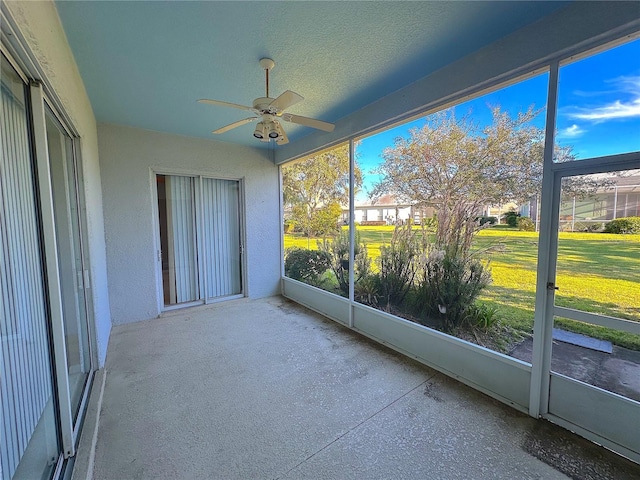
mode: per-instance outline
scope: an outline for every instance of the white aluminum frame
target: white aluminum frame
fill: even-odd
[[[534,311],[533,347],[532,358],[532,373],[529,406],[529,414],[534,417],[538,417],[542,411],[546,411],[548,402],[548,375],[544,373],[550,370],[551,357],[546,345],[550,345],[552,340],[552,329],[545,320],[551,312],[553,307],[553,298],[549,299],[549,291],[548,287],[555,277],[555,263],[551,264],[549,252],[552,244],[557,241],[558,231],[552,227],[559,221],[551,217],[558,215],[557,209],[554,214],[552,196],[555,192],[554,177],[552,173],[554,147],[555,143],[556,113],[559,69],[559,62],[555,61],[550,65],[545,132],[545,145],[543,163],[543,175],[542,192],[540,198],[540,212],[549,212],[550,214],[542,216],[540,223],[536,285],[536,295]],[[559,189],[557,193],[559,198]]]
[[[43,90],[39,83],[32,82],[30,89],[34,138],[34,148],[36,159],[39,192],[43,235],[43,244],[47,274],[47,283],[49,296],[50,318],[55,365],[56,390],[58,401],[58,411],[63,454],[66,459],[75,454],[75,445],[74,430],[67,365],[61,290],[55,231],[55,222],[52,199],[53,198],[48,151],[46,140],[46,125]]]
[[[348,324],[350,328],[354,328],[354,313],[353,308],[355,297],[355,209],[355,144],[352,137],[349,141],[349,243],[349,298],[350,304]]]
[[[550,165],[553,188],[549,229],[541,230],[540,242],[548,243],[548,253],[546,257],[546,270],[538,271],[539,285],[547,281],[553,288],[545,288],[545,292],[537,292],[545,298],[544,318],[537,318],[539,328],[550,338],[538,339],[535,352],[543,362],[539,369],[540,378],[532,380],[539,384],[540,409],[537,413],[542,417],[573,430],[580,429],[580,434],[640,463],[640,442],[637,437],[640,430],[640,402],[551,371],[552,343],[551,336],[555,316],[563,317],[625,331],[640,335],[640,323],[554,305],[558,244],[559,216],[562,177],[584,175],[640,168],[640,152],[635,152],[578,161]]]
[[[90,266],[87,241],[88,241],[87,218],[79,218],[79,238],[80,254],[82,262],[83,304],[79,307],[85,309],[85,321],[87,327],[90,367],[78,408],[78,414],[75,420],[73,435],[75,444],[78,444],[81,430],[83,412],[84,412],[88,401],[96,370],[99,363],[98,359],[97,338],[95,324],[95,313],[93,307]],[[67,124],[67,119],[55,109],[55,102],[45,95],[44,100],[49,113],[55,117],[59,125],[71,141],[73,168],[74,175],[70,181],[74,182],[76,194],[74,199],[78,215],[82,215],[82,211],[87,209],[82,205],[85,201],[84,185],[78,182],[77,170],[80,164],[82,171],[82,178],[84,182],[84,169],[82,165],[82,160],[79,137],[71,126]]]

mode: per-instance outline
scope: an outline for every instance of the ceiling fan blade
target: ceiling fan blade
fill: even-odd
[[[253,111],[252,107],[242,105],[228,102],[221,101],[208,99],[199,99],[198,101],[199,103],[223,106],[235,108],[247,111]]]
[[[306,117],[286,113],[282,115],[282,119],[288,122],[294,123],[310,127],[328,132],[332,132],[336,126],[330,123]]]
[[[285,110],[291,106],[305,99],[304,97],[294,92],[287,90],[274,100],[270,103],[269,107],[273,107],[277,110]]]
[[[220,128],[212,132],[212,133],[217,134],[221,134],[226,132],[237,127],[253,122],[259,119],[258,117],[250,117],[245,119],[241,120],[235,122]]]

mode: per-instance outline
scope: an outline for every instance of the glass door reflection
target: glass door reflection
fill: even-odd
[[[73,141],[50,111],[46,115],[47,140],[50,165],[59,267],[62,298],[65,339],[70,390],[71,404],[75,422],[77,418],[85,387],[91,367],[88,328],[88,312],[86,298],[88,271],[84,257],[81,231],[81,217],[79,213],[78,173],[73,151]]]

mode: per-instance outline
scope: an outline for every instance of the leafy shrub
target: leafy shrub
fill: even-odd
[[[503,215],[503,217],[508,226],[515,227],[517,226],[517,221],[520,216],[520,214],[513,210],[511,210],[507,212]]]
[[[296,230],[303,232],[306,236],[311,237],[334,235],[338,229],[339,219],[342,213],[342,207],[336,202],[332,202],[310,212],[305,205],[295,205],[292,209],[291,214]]]
[[[374,274],[370,274],[360,279],[354,286],[354,297],[356,301],[374,307],[378,308],[378,303],[380,288],[380,279],[378,275]]]
[[[338,282],[338,286],[343,296],[348,296],[349,290],[349,229],[342,229],[334,238],[332,241],[325,239],[318,241],[318,248],[330,258],[330,267],[334,273]],[[354,280],[356,284],[370,273],[371,258],[369,260],[366,244],[360,241],[360,234],[356,228],[355,234],[354,253],[355,259]]]
[[[611,221],[606,224],[604,230],[605,233],[622,234],[640,234],[640,217],[623,217]]]
[[[517,218],[517,226],[519,230],[524,231],[535,231],[535,223],[528,217],[521,217]]]
[[[400,305],[411,287],[418,268],[418,257],[421,250],[421,244],[416,232],[409,223],[405,226],[396,226],[389,245],[380,246],[380,255],[377,260],[379,268],[379,279],[380,294],[386,299],[387,305]]]
[[[417,287],[417,299],[421,304],[423,312],[430,316],[441,320],[444,331],[451,332],[462,325],[466,317],[467,311],[481,292],[491,281],[490,271],[483,266],[481,262],[471,256],[456,256],[446,251],[433,249],[424,261],[422,276]]]
[[[317,286],[321,283],[321,276],[331,267],[331,259],[326,252],[316,250],[312,250],[296,247],[292,247],[286,251],[284,267],[286,276],[293,279]]]
[[[582,229],[582,231],[589,233],[594,233],[603,231],[604,225],[604,224],[599,222],[597,223],[589,223],[584,225]]]
[[[498,220],[497,217],[493,216],[482,216],[477,218],[477,222],[478,221],[480,226],[484,226],[486,224],[492,225],[496,224]]]
[[[467,308],[465,320],[470,325],[486,330],[490,328],[499,320],[498,311],[496,307],[487,305],[483,303],[474,303]]]

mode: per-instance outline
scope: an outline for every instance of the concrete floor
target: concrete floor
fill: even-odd
[[[468,479],[640,478],[640,467],[558,427],[523,415],[429,368],[400,355],[281,297],[256,300],[245,299],[184,310],[160,318],[113,328],[106,367],[96,378],[73,479],[131,479],[154,478],[206,479]],[[104,377],[104,393],[100,402],[101,381]]]
[[[611,353],[608,353],[563,342],[554,340],[552,350],[551,370],[581,381],[618,394],[640,402],[640,352],[613,345]],[[530,338],[518,344],[510,353],[510,355],[521,360],[531,363],[533,354],[533,340]]]

